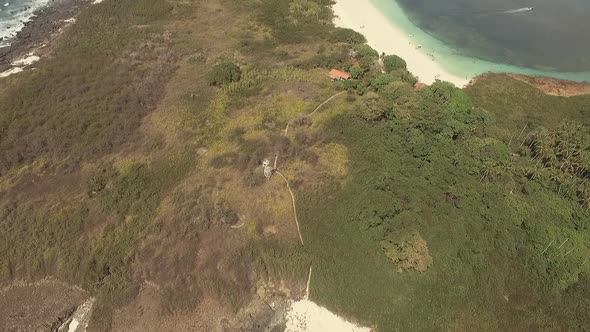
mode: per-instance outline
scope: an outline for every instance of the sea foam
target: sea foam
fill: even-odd
[[[34,12],[38,9],[46,5],[50,0],[27,0],[20,2],[5,2],[0,8],[0,48],[3,47],[9,46],[11,41],[15,38],[18,32],[24,27],[25,23],[31,20],[34,16]]]

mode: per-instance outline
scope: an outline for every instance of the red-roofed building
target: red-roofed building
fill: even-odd
[[[330,78],[333,80],[347,80],[351,78],[351,76],[348,72],[342,71],[336,69],[332,69],[329,73]]]

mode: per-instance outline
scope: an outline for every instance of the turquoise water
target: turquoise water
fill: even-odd
[[[590,81],[590,13],[580,8],[590,9],[590,1],[586,4],[576,0],[553,1],[568,9],[554,15],[552,20],[540,4],[548,0],[523,1],[518,2],[503,0],[398,0],[400,4],[393,0],[370,0],[392,23],[406,32],[417,43],[421,44],[425,52],[433,55],[438,63],[453,74],[468,78],[487,72],[509,72],[537,76],[546,76],[577,81]],[[563,26],[564,14],[567,21],[571,21],[571,25]],[[572,10],[577,11],[577,15],[567,16]],[[523,9],[534,6],[534,10]],[[492,38],[502,35],[506,38]],[[568,7],[567,2],[572,2],[572,6]],[[587,26],[586,30],[579,30]]]

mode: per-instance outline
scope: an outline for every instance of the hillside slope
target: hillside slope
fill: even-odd
[[[35,69],[0,80],[0,284],[9,287],[17,281],[34,282],[50,276],[79,287],[97,299],[89,330],[181,330],[216,331],[282,329],[279,311],[288,299],[302,299],[311,265],[310,298],[338,314],[379,331],[406,330],[485,330],[590,329],[590,262],[590,211],[590,144],[588,95],[568,98],[545,95],[530,85],[504,75],[491,75],[462,90],[442,81],[416,90],[416,80],[398,57],[380,57],[357,32],[333,27],[330,7],[322,0],[120,0],[106,0],[85,10],[54,44]],[[304,245],[300,243],[290,194],[281,176],[263,177],[262,160],[277,160],[277,168],[292,188]],[[331,67],[349,71],[354,79],[334,83],[327,75]]]

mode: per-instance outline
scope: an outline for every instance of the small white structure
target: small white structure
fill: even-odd
[[[273,168],[271,167],[270,166],[270,161],[267,159],[265,159],[262,164],[263,168],[264,175],[266,178],[270,178],[272,175]]]

